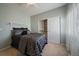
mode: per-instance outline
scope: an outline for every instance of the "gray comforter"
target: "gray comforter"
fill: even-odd
[[[47,42],[47,37],[46,39],[45,35],[37,33],[30,33],[32,34],[25,35],[21,37],[19,45],[19,51],[24,54],[26,55],[33,56],[40,56],[42,51],[42,50]]]

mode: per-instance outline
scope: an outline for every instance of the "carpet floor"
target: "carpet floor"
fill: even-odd
[[[66,48],[62,45],[50,43],[48,44],[47,44],[43,50],[43,51],[42,55],[45,56],[67,56],[68,54]]]
[[[68,54],[65,47],[62,45],[55,44],[51,43],[48,43],[44,48],[42,54],[42,56],[67,56]],[[10,47],[12,48],[5,49],[7,50],[0,51],[0,56],[17,56],[18,51],[14,48]]]

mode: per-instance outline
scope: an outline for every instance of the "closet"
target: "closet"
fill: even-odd
[[[73,4],[69,4],[68,7],[67,13],[66,26],[66,45],[67,49],[70,53],[70,55],[77,55],[75,56],[79,55],[79,4],[75,4],[77,3]]]
[[[49,42],[58,43],[59,45],[60,41],[60,22],[59,17],[51,17],[53,18],[48,18],[48,40]]]

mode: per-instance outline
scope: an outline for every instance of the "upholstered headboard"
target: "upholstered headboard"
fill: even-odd
[[[13,28],[13,30],[28,30],[28,28]]]
[[[12,35],[18,35],[27,34],[28,28],[13,28],[12,33]]]

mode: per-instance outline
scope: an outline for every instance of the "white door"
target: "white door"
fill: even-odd
[[[49,18],[48,21],[48,41],[51,42],[56,43],[60,43],[60,22],[59,17],[52,17],[54,18]]]

